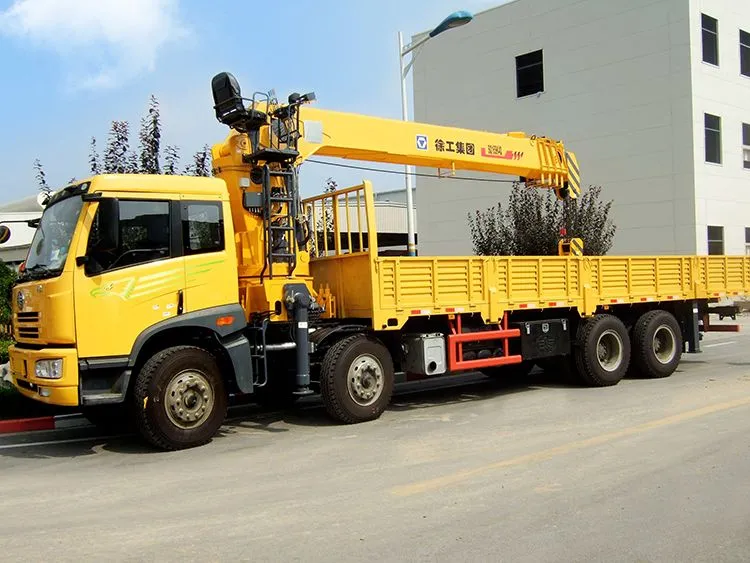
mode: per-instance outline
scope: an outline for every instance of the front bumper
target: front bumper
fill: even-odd
[[[20,348],[14,345],[9,348],[10,370],[14,385],[22,395],[34,400],[49,404],[63,406],[79,406],[79,384],[78,359],[76,350],[72,348],[47,348],[40,350]],[[58,379],[45,379],[35,377],[35,368],[36,360],[62,359],[62,377]]]

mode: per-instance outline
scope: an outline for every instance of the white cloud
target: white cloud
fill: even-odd
[[[111,88],[143,72],[154,70],[159,51],[168,44],[186,37],[188,32],[177,16],[178,0],[14,0],[13,4],[0,14],[0,33],[21,38],[47,49],[53,50],[64,59],[70,73],[68,79],[75,88]]]

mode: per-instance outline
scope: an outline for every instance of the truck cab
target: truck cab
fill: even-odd
[[[232,362],[231,346],[248,345],[236,336],[247,323],[238,299],[237,262],[231,212],[225,183],[220,178],[132,175],[100,175],[69,186],[53,194],[47,202],[12,296],[14,343],[9,350],[11,375],[19,392],[35,400],[63,406],[79,406],[93,413],[99,406],[124,405],[131,374],[151,357],[151,351],[174,339],[188,345],[183,332],[193,330],[193,338],[202,337],[213,342],[218,360]],[[206,410],[202,379],[191,374],[174,389],[194,388],[191,405],[175,405],[174,417],[185,429]]]

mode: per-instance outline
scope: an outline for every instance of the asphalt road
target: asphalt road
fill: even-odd
[[[409,385],[397,396],[391,409],[378,421],[358,426],[333,426],[315,401],[284,413],[237,412],[217,440],[200,449],[173,453],[152,452],[131,437],[91,438],[91,430],[73,430],[52,438],[43,433],[0,441],[0,545],[4,561],[156,560],[349,561],[749,561],[750,549],[750,323],[741,334],[708,334],[704,354],[686,356],[678,373],[665,380],[626,380],[611,389],[572,388],[551,374],[534,374],[527,385],[504,384],[473,376],[462,378],[462,386]]]

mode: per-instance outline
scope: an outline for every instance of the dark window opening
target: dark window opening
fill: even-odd
[[[92,273],[100,273],[108,270],[141,264],[170,257],[170,222],[169,203],[162,201],[144,201],[119,200],[119,248],[105,249],[99,248],[99,225],[100,215],[98,210],[92,225],[86,253],[90,261],[87,270]]]
[[[719,66],[718,45],[718,22],[715,18],[702,14],[702,41],[703,61],[715,65]]]
[[[743,156],[743,168],[750,170],[750,124],[743,123],[742,130],[742,140],[743,148],[742,146]]]
[[[721,164],[721,121],[720,117],[708,114],[704,114],[705,140],[705,162]]]
[[[740,30],[740,58],[741,74],[750,78],[750,33]]]
[[[721,226],[707,226],[708,250],[708,255],[724,255],[724,228]]]
[[[530,95],[544,91],[543,60],[543,50],[533,52],[522,55],[516,57],[516,71],[517,97],[521,97]]]
[[[222,251],[224,247],[224,238],[222,210],[220,203],[202,202],[200,203],[186,203],[183,207],[183,242],[185,254],[189,255]]]

